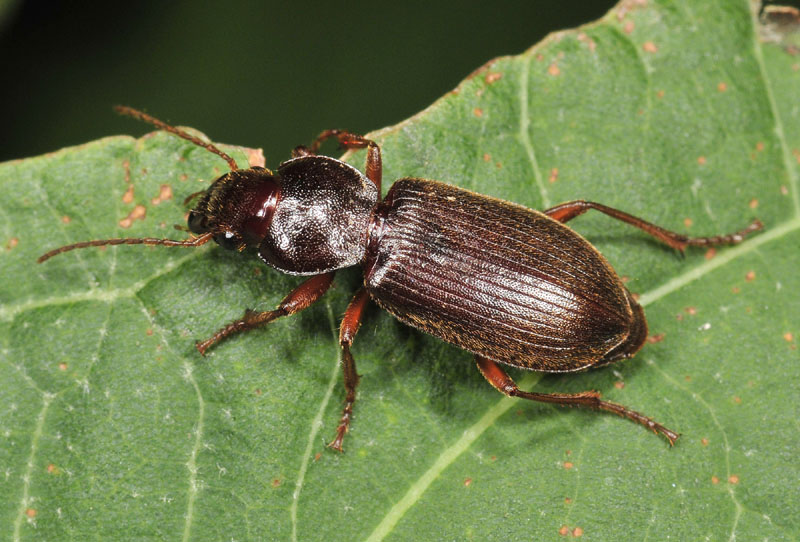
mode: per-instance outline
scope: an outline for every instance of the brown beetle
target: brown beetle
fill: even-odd
[[[680,435],[647,417],[618,404],[602,400],[595,390],[576,394],[545,394],[521,391],[499,364],[548,373],[573,372],[632,357],[644,344],[648,329],[643,311],[604,257],[586,240],[563,224],[591,208],[639,228],[675,249],[740,242],[747,234],[763,227],[757,219],[739,233],[694,239],[662,228],[618,210],[596,203],[577,200],[540,212],[431,180],[408,178],[397,181],[381,201],[381,150],[375,142],[345,131],[331,130],[322,133],[310,147],[297,147],[275,173],[259,166],[241,170],[232,158],[214,146],[136,110],[118,106],[117,111],[146,121],[203,147],[225,159],[232,170],[212,182],[188,217],[188,227],[197,236],[185,241],[149,238],[126,238],[89,241],[64,246],[40,256],[40,263],[59,253],[91,246],[133,244],[197,247],[213,239],[227,249],[255,248],[264,262],[285,273],[312,276],[288,294],[275,311],[249,311],[196,346],[200,353],[232,334],[252,329],[309,307],[327,291],[337,269],[361,264],[365,281],[346,310],[340,330],[346,401],[336,436],[329,446],[340,451],[350,423],[359,379],[350,348],[370,298],[401,321],[475,354],[479,370],[493,386],[506,395],[537,401],[590,407],[624,416],[666,437],[672,445]],[[346,149],[367,148],[366,174],[337,159],[316,155],[321,142],[334,137]]]

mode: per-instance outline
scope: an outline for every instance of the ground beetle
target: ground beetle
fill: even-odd
[[[40,263],[59,253],[91,246],[133,244],[198,247],[213,239],[226,249],[256,248],[260,259],[283,273],[312,276],[292,291],[274,311],[250,311],[196,345],[200,353],[228,336],[260,326],[309,307],[327,291],[337,269],[361,264],[365,281],[348,306],[339,329],[346,400],[335,438],[328,446],[340,451],[350,425],[359,377],[350,349],[369,299],[405,323],[475,354],[479,370],[493,386],[506,395],[542,402],[591,407],[626,417],[665,436],[672,445],[680,435],[647,417],[618,404],[602,400],[595,390],[574,394],[546,394],[521,391],[499,364],[548,373],[573,372],[632,357],[647,340],[647,323],[642,309],[603,256],[586,240],[563,224],[592,208],[634,226],[681,252],[685,247],[738,243],[749,233],[762,228],[757,219],[739,233],[694,239],[662,228],[621,211],[591,201],[571,201],[541,212],[431,180],[412,178],[398,179],[381,201],[381,150],[374,141],[346,131],[326,130],[308,147],[298,146],[276,172],[260,167],[240,169],[234,159],[213,145],[137,110],[119,106],[116,111],[143,120],[203,147],[225,159],[232,170],[212,182],[188,217],[188,228],[196,236],[184,241],[150,238],[125,238],[88,241],[64,246],[40,256]],[[334,137],[344,149],[367,149],[365,174],[340,160],[316,154],[322,142]]]

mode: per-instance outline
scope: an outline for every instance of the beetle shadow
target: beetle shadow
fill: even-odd
[[[437,417],[459,420],[467,424],[474,423],[487,407],[492,406],[504,396],[492,387],[477,370],[472,354],[405,325],[384,313],[376,312],[384,333],[387,326],[394,347],[380,352],[395,362],[377,364],[371,378],[379,378],[385,382],[408,378],[414,371],[418,380],[421,373],[429,384],[428,407],[432,409]],[[504,427],[519,428],[533,441],[544,442],[565,431],[577,431],[605,417],[616,418],[613,414],[597,412],[587,408],[565,408],[554,405],[516,398],[516,403],[506,415],[494,423]],[[647,368],[643,354],[630,359],[619,361],[606,366],[573,373],[552,374],[544,373],[539,381],[531,387],[521,386],[523,390],[543,393],[577,393],[594,390],[613,401],[627,405],[627,400],[615,384],[635,381],[638,372]],[[503,366],[517,383],[533,371]],[[562,422],[557,422],[563,416],[572,416]],[[647,405],[628,405],[638,409]]]
[[[353,347],[353,354],[360,372],[369,365],[369,378],[386,383],[387,390],[397,387],[395,381],[416,382],[424,387],[428,394],[425,398],[431,408],[437,411],[437,415],[453,415],[456,410],[455,403],[480,389],[491,388],[477,370],[472,354],[406,325],[374,305],[370,308]],[[369,344],[369,350],[365,349],[364,344]]]

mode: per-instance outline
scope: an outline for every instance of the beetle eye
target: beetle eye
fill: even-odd
[[[231,231],[226,231],[221,234],[215,236],[214,239],[219,245],[227,250],[238,250],[242,243],[241,241],[235,233]]]
[[[199,234],[204,233],[208,231],[207,226],[207,221],[205,215],[194,210],[190,212],[188,218],[188,225],[189,229],[192,233]]]

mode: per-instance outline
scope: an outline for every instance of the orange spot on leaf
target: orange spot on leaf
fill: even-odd
[[[129,184],[127,189],[125,193],[123,194],[122,199],[123,203],[128,204],[132,203],[134,200],[134,188],[133,184]]]
[[[134,220],[143,220],[146,215],[146,208],[142,205],[136,205],[127,217],[119,221],[120,227],[125,228],[130,228]]]
[[[651,41],[646,41],[642,46],[642,47],[645,52],[652,53],[656,53],[658,49],[656,45]]]
[[[173,195],[172,189],[170,185],[166,184],[162,184],[160,187],[159,193],[156,197],[151,200],[152,204],[157,205],[164,201],[172,199]]]

